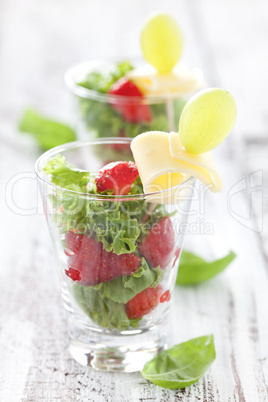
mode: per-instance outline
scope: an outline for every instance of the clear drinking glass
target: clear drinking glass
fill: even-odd
[[[145,96],[144,98],[125,96],[112,95],[91,90],[81,85],[86,79],[88,73],[95,72],[103,74],[115,70],[117,62],[109,60],[93,60],[73,66],[65,73],[65,81],[67,86],[72,93],[75,107],[76,124],[78,139],[89,139],[105,137],[134,137],[142,132],[151,131],[177,131],[178,124],[181,112],[188,99],[196,92],[205,86],[203,75],[199,69],[195,68],[191,69],[191,78],[186,77],[180,93],[174,93]],[[131,110],[131,118],[129,119],[121,110]],[[131,64],[137,67],[142,63],[134,61]]]
[[[80,363],[102,370],[130,372],[140,370],[148,360],[165,347],[166,321],[170,303],[170,298],[175,282],[183,236],[183,228],[186,222],[192,195],[194,179],[190,178],[180,185],[171,189],[148,194],[135,194],[128,196],[96,195],[78,192],[72,187],[68,190],[53,184],[43,170],[47,162],[59,155],[64,156],[68,162],[82,170],[89,171],[93,177],[105,163],[111,146],[124,146],[129,154],[131,139],[104,138],[99,140],[85,141],[78,141],[54,148],[42,155],[37,161],[36,170],[46,217],[54,246],[63,302],[68,317],[70,341],[69,350],[74,359]],[[136,302],[135,296],[142,297],[142,301]]]

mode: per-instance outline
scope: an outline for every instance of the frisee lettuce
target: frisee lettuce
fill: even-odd
[[[156,287],[163,277],[163,272],[159,266],[151,270],[143,257],[142,259],[141,266],[136,272],[131,275],[125,276],[120,276],[116,279],[98,284],[94,286],[83,286],[79,284],[75,284],[72,288],[73,295],[77,303],[90,318],[99,325],[111,329],[117,329],[120,331],[127,329],[131,326],[136,326],[139,320],[130,320],[127,316],[125,310],[125,304],[139,293],[149,287]]]
[[[124,120],[119,112],[117,111],[108,103],[88,98],[78,97],[80,112],[82,118],[91,134],[97,138],[102,137],[117,137],[122,135],[126,137],[135,137],[143,132],[150,131],[169,131],[169,125],[167,117],[166,105],[165,101],[150,105],[152,116],[152,120],[149,122],[132,123]],[[133,69],[133,66],[127,61],[117,64],[113,70],[107,73],[102,73],[95,71],[90,72],[83,81],[78,83],[82,87],[102,93],[108,93],[111,86],[119,79],[125,76],[127,72]],[[173,101],[174,113],[176,119],[175,123],[177,126],[182,109],[185,104],[184,100],[179,99]]]
[[[115,65],[114,69],[104,74],[100,73],[96,71],[93,71],[87,74],[87,75],[83,81],[78,84],[85,88],[99,92],[103,93],[107,93],[112,85],[118,80],[126,75],[127,72],[132,70],[133,68],[132,64],[128,61],[123,61]]]
[[[170,128],[168,122],[165,102],[153,104],[150,106],[152,114],[152,118],[151,122],[134,123],[124,121],[120,113],[113,109],[110,104],[87,98],[78,97],[81,116],[85,123],[89,131],[91,136],[100,137],[130,137],[134,138],[142,132],[158,130],[163,131],[169,131]],[[19,123],[19,127],[20,131],[30,134],[35,138],[39,145],[43,150],[47,150],[59,145],[76,140],[76,134],[74,130],[66,124],[54,120],[43,116],[33,108],[29,108],[24,113]],[[107,93],[112,85],[119,79],[125,76],[127,72],[134,68],[128,61],[123,61],[115,66],[114,70],[106,74],[95,72],[89,73],[83,81],[77,84],[83,87],[92,90],[103,93]],[[105,146],[102,153],[106,160],[129,160],[130,156],[130,152],[121,152]],[[175,121],[175,126],[178,125],[180,115],[186,101],[180,99],[175,99],[173,102]]]
[[[158,283],[162,280],[163,276],[163,271],[159,266],[153,269],[150,269],[145,259],[142,257],[141,267],[135,272],[131,275],[127,276],[120,276],[113,280],[99,284],[94,287],[93,288],[99,291],[103,298],[107,298],[115,302],[120,303],[126,303],[138,294],[144,290],[149,287],[156,287]]]
[[[126,201],[115,201],[113,196],[109,194],[109,200],[97,193],[94,178],[90,173],[75,168],[67,162],[64,157],[59,155],[48,162],[44,169],[50,181],[62,189],[54,191],[51,195],[51,200],[55,211],[54,218],[60,232],[64,234],[71,230],[91,237],[102,243],[105,250],[117,254],[137,253],[137,249],[141,240],[148,232],[153,224],[168,214],[163,205],[155,205],[152,211],[150,205],[141,199]],[[131,275],[125,276],[120,276],[116,279],[93,286],[85,286],[75,283],[72,287],[73,296],[79,306],[94,322],[103,327],[123,331],[132,326],[138,326],[138,320],[130,320],[125,313],[126,303],[148,287],[155,287],[162,280],[164,273],[159,266],[150,268],[145,258],[141,258],[141,267]],[[140,179],[137,179],[130,190],[131,194],[138,194],[143,191]],[[91,194],[98,197],[87,197]]]
[[[80,307],[89,317],[91,319],[100,326],[111,330],[116,329],[120,331],[127,330],[130,326],[137,327],[139,320],[135,319],[129,319],[126,313],[124,304],[115,302],[110,299],[104,298],[101,296],[100,292],[92,287],[83,286],[77,283],[73,285],[72,290],[73,296],[76,302]]]
[[[133,138],[144,132],[157,130],[160,131],[169,131],[169,126],[166,114],[166,106],[164,103],[160,104],[155,104],[150,106],[152,117],[151,122],[134,123],[123,120],[123,119],[119,112],[112,108],[109,103],[101,102],[97,100],[79,97],[78,100],[81,117],[90,133],[92,135],[96,138],[107,137],[117,137],[123,135],[123,137],[129,137]],[[107,157],[109,151],[107,148],[103,151],[107,152],[106,159],[111,159]]]
[[[49,160],[43,170],[47,175],[51,175],[51,182],[56,185],[65,189],[85,193],[89,192],[88,184],[90,180],[90,173],[86,171],[82,171],[75,168],[65,160],[65,157],[58,155],[50,161]],[[96,193],[96,191],[90,190],[91,193]]]
[[[118,202],[114,201],[112,194],[108,200],[104,199],[93,199],[74,192],[93,194],[97,194],[94,179],[89,172],[78,170],[68,163],[63,156],[58,155],[53,159],[48,161],[44,169],[45,173],[49,176],[51,182],[63,189],[71,190],[75,193],[60,191],[56,191],[50,196],[55,210],[54,219],[59,229],[60,233],[65,233],[72,230],[80,234],[84,234],[95,238],[97,241],[102,242],[104,249],[109,252],[113,252],[118,255],[134,252],[142,238],[148,234],[148,232],[153,224],[164,217],[169,215],[163,206],[157,204],[144,223],[140,222],[150,205],[143,200],[122,201]],[[129,193],[137,194],[142,191],[142,186],[140,180],[136,180]]]

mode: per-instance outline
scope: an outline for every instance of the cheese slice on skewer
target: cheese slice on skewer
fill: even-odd
[[[148,64],[138,67],[135,69],[128,72],[127,77],[132,80],[139,88],[145,96],[156,96],[161,95],[163,96],[168,95],[176,97],[192,93],[202,88],[206,85],[201,71],[197,69],[191,70],[180,62],[169,74],[159,74],[157,70],[152,66]]]
[[[166,203],[174,203],[178,202],[178,195],[183,187],[188,186],[187,180],[193,177],[198,179],[202,182],[213,192],[221,191],[222,185],[221,180],[210,153],[198,154],[191,154],[181,144],[178,133],[170,133],[153,131],[144,133],[134,138],[131,144],[133,154],[144,188],[144,192],[150,194],[147,198],[153,202]],[[151,194],[159,191],[164,191],[160,194]]]

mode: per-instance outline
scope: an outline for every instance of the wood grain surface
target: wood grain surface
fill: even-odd
[[[65,0],[0,0],[0,174],[1,194],[0,201],[1,221],[0,242],[0,402],[27,401],[97,401],[129,402],[136,401],[162,401],[247,402],[268,401],[268,281],[267,270],[268,248],[268,198],[266,193],[268,170],[268,116],[267,112],[268,68],[267,42],[268,38],[268,1],[226,0],[151,1]],[[172,298],[172,309],[169,322],[169,343],[174,344],[200,335],[214,333],[217,357],[209,372],[196,384],[184,390],[172,391],[160,388],[148,382],[137,373],[133,374],[100,373],[79,365],[69,356],[66,317],[61,303],[53,259],[51,244],[33,171],[34,163],[39,153],[33,140],[17,131],[18,121],[24,108],[31,105],[45,114],[72,123],[72,110],[71,99],[64,85],[63,74],[71,64],[97,57],[127,57],[140,55],[138,36],[145,17],[153,10],[163,10],[172,14],[180,21],[186,40],[183,58],[190,64],[202,68],[209,83],[229,89],[238,102],[239,118],[233,134],[214,154],[224,181],[224,192],[217,195],[206,194],[204,209],[198,209],[198,214],[190,219],[191,229],[185,240],[185,247],[209,259],[220,257],[232,248],[237,254],[237,259],[223,274],[199,286],[193,287],[177,287]],[[201,226],[194,234],[194,222],[209,223],[213,228],[213,234],[204,234]]]

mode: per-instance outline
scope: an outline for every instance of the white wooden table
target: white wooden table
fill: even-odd
[[[0,165],[1,194],[0,269],[0,401],[117,401],[244,401],[251,402],[268,400],[268,279],[267,275],[268,237],[268,199],[266,195],[268,167],[268,114],[267,110],[268,70],[267,42],[268,38],[268,4],[266,0],[214,0],[162,1],[84,0],[24,0],[1,0],[0,7],[1,46],[0,51]],[[221,275],[200,286],[176,289],[173,297],[170,324],[170,343],[176,343],[208,333],[214,333],[217,355],[215,362],[205,377],[187,390],[169,391],[150,384],[138,374],[116,374],[102,373],[80,366],[70,358],[67,349],[68,342],[65,316],[59,295],[49,236],[39,199],[32,168],[39,153],[33,141],[17,132],[17,122],[23,109],[31,104],[44,113],[72,123],[70,98],[63,81],[63,73],[70,64],[92,58],[104,56],[119,57],[140,55],[138,36],[143,19],[155,8],[172,13],[181,23],[186,39],[184,60],[201,67],[210,83],[231,90],[238,103],[239,117],[232,137],[215,153],[225,184],[224,193],[214,196],[208,194],[204,211],[199,211],[199,218],[213,225],[213,235],[193,234],[186,236],[185,247],[211,259],[223,256],[231,248],[239,255],[233,265]]]

